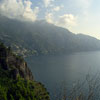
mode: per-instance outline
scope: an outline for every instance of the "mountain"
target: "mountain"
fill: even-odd
[[[81,34],[77,35],[74,34],[68,30],[60,27],[58,27],[52,24],[50,24],[42,20],[41,21],[31,22],[24,22],[12,19],[10,19],[0,15],[0,41],[1,41],[7,45],[8,46],[12,45],[11,46],[17,54],[26,55],[38,55],[57,54],[61,54],[65,53],[74,52],[89,51],[100,50],[100,40],[97,39],[90,36],[85,35]]]
[[[22,57],[18,56],[17,56],[12,52],[11,48],[9,48],[5,47],[1,42],[0,45],[0,100],[50,100],[49,95],[45,87],[39,82],[37,82],[35,81],[31,72],[27,65],[27,64]]]

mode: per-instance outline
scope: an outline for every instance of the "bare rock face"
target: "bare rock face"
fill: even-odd
[[[27,65],[27,64],[22,57],[18,56],[17,56],[14,54],[13,54],[11,50],[7,48],[2,45],[0,45],[0,63],[3,69],[8,70],[10,71],[11,75],[12,78],[17,79],[18,77],[19,76],[27,80],[33,80],[33,76],[31,71],[29,69]]]
[[[33,80],[33,76],[31,71],[29,69],[26,62],[21,58],[17,58],[13,56],[8,56],[6,62],[7,60],[7,65],[9,68],[7,69],[12,70],[13,69],[15,73],[14,74],[16,75],[14,75],[16,79],[18,76],[19,75],[23,78],[27,80]],[[11,58],[12,58],[12,59],[11,60]]]

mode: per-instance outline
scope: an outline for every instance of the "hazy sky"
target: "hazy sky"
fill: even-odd
[[[13,18],[21,20],[30,20],[32,21],[44,19],[48,22],[54,24],[58,26],[64,27],[75,33],[82,33],[94,36],[98,38],[100,38],[100,27],[99,29],[100,23],[100,0],[0,0],[0,13],[10,18]]]

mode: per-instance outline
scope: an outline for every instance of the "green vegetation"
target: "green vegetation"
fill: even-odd
[[[26,64],[24,67],[24,64],[21,68],[20,65],[18,65],[17,66],[17,62],[21,62],[18,64],[21,64],[24,60],[20,57],[17,56],[13,54],[10,48],[6,48],[3,44],[0,44],[0,100],[50,100],[49,95],[49,94],[46,89],[41,83],[37,82],[31,78],[32,76],[27,75],[23,77],[24,72],[25,74],[30,74],[31,74],[28,68],[26,68]],[[21,69],[23,66],[26,71],[29,73],[26,73],[23,71],[25,70],[21,70]],[[12,60],[11,60],[12,58],[13,56],[13,59],[17,58],[15,59],[18,61]],[[18,69],[18,73],[15,73],[15,69],[17,71]],[[10,62],[14,61],[16,63],[15,64]],[[10,57],[11,57],[10,59],[6,59]],[[13,76],[16,74],[16,77]],[[27,80],[26,77],[29,77]],[[6,69],[5,67],[6,65]]]
[[[2,78],[0,74],[0,100],[49,100],[49,96],[47,95],[49,95],[46,91],[46,90],[41,84],[34,81],[33,82],[31,81],[27,81],[21,78],[20,78],[16,80],[11,79],[7,77]]]

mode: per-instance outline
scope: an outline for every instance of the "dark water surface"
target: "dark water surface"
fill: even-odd
[[[28,65],[33,73],[34,76],[36,80],[42,82],[51,94],[52,96],[53,94],[55,86],[56,87],[61,85],[63,81],[66,82],[66,83],[69,88],[73,85],[75,81],[80,80],[85,78],[88,73],[96,74],[96,73],[100,71],[100,52],[82,52],[80,53],[76,53],[67,55],[53,56],[44,56],[34,57],[30,57],[26,58],[26,60],[28,64]]]

